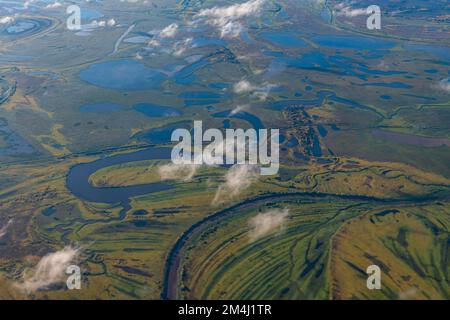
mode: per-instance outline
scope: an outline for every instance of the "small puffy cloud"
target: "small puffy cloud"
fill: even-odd
[[[178,24],[174,23],[166,27],[159,33],[159,37],[162,38],[171,38],[175,37],[178,31]]]
[[[28,0],[24,2],[23,7],[24,9],[28,9],[30,5],[34,2],[36,1],[34,0]]]
[[[229,38],[233,38],[238,37],[241,33],[243,29],[243,25],[239,22],[231,21],[227,23],[221,28],[221,29],[220,33],[222,38],[229,37]]]
[[[233,116],[241,112],[247,111],[250,107],[249,105],[239,105],[230,112],[229,116]]]
[[[95,23],[100,27],[105,27],[106,25],[106,21],[102,20],[98,21],[97,23],[97,21],[93,22]]]
[[[367,9],[363,8],[355,8],[351,7],[356,3],[353,1],[346,1],[338,3],[334,7],[336,16],[354,17],[363,15],[367,15]]]
[[[351,7],[344,7],[336,11],[336,15],[338,16],[353,17],[364,15],[367,15],[367,10],[358,8],[359,9],[354,9]]]
[[[244,3],[239,4],[235,4],[227,7],[216,7],[208,9],[204,9],[199,12],[195,17],[205,17],[211,19],[215,19],[220,20],[215,23],[221,25],[222,25],[231,20],[235,20],[250,16],[251,15],[259,14],[263,4],[264,4],[265,0],[251,0]]]
[[[3,16],[5,17],[0,17],[0,24],[7,24],[11,23],[15,20],[14,17],[10,16]]]
[[[233,86],[233,91],[237,94],[243,94],[250,93],[253,97],[258,99],[262,101],[264,101],[268,98],[269,94],[272,90],[276,88],[276,85],[271,84],[266,82],[259,86],[251,84],[249,81],[245,80],[241,80]]]
[[[177,35],[179,28],[178,24],[173,23],[161,30],[155,30],[148,33],[153,35],[153,37],[148,43],[148,47],[153,48],[161,46],[162,42],[164,42],[164,39],[168,39],[173,38]],[[192,42],[192,38],[188,38],[181,41],[176,42],[173,46],[172,50],[172,54],[177,55],[181,55],[184,51],[188,49],[191,42]]]
[[[252,91],[256,89],[256,87],[250,84],[250,82],[246,80],[241,80],[233,86],[233,88],[234,92],[239,94],[243,93],[247,93]]]
[[[54,3],[46,5],[45,8],[48,9],[52,9],[61,7],[63,5],[60,2],[56,1]]]
[[[257,215],[253,217],[249,220],[249,225],[250,229],[249,237],[251,242],[255,241],[273,232],[282,230],[285,222],[289,214],[289,209],[284,209],[282,210],[278,209],[274,209]]]
[[[269,96],[270,92],[277,88],[277,85],[272,84],[268,83],[264,83],[255,90],[252,94],[252,96],[262,101],[266,101]]]
[[[81,30],[87,35],[97,29],[102,28],[109,27],[113,27],[117,24],[115,19],[111,18],[107,20],[92,20],[90,23],[81,25]]]
[[[259,15],[266,0],[251,0],[244,3],[223,7],[215,7],[202,10],[193,17],[196,19],[202,20],[206,24],[218,27],[221,37],[229,37],[231,38],[236,37],[240,34],[243,27],[240,20],[249,17]]]
[[[69,246],[68,246],[63,249],[54,253],[50,253],[43,257],[41,259],[33,270],[28,270],[24,273],[22,282],[16,283],[16,287],[29,293],[40,289],[44,289],[52,285],[60,282],[64,279],[66,270],[78,256],[80,252],[79,249],[75,249]]]
[[[110,27],[112,27],[116,25],[116,23],[115,19],[112,18],[107,21],[107,25]]]
[[[448,93],[450,93],[450,78],[447,78],[443,79],[438,83],[437,88],[444,91]]]
[[[199,167],[198,165],[190,164],[175,164],[171,163],[169,164],[163,165],[158,168],[158,173],[162,181],[167,180],[179,180],[187,182],[187,181],[191,181],[193,177],[196,173]]]
[[[158,39],[154,38],[152,39],[148,42],[148,46],[151,47],[157,47],[161,45],[160,41]]]
[[[219,186],[217,191],[213,200],[213,204],[220,204],[235,197],[240,195],[240,193],[251,186],[258,178],[260,174],[260,170],[257,165],[241,164],[237,164],[232,167],[229,170],[225,175],[225,182]]]
[[[180,56],[184,54],[187,50],[194,47],[196,45],[193,45],[193,38],[187,38],[187,39],[180,41],[176,42],[173,47],[172,54],[175,56]]]

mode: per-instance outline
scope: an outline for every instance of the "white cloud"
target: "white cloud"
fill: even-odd
[[[240,105],[238,106],[231,111],[229,115],[232,116],[237,114],[243,111],[247,111],[250,107],[249,105]]]
[[[115,19],[111,18],[107,20],[93,20],[90,22],[86,24],[82,24],[81,27],[81,31],[76,33],[76,35],[83,36],[88,36],[94,31],[100,28],[110,27],[114,27],[117,23]]]
[[[110,27],[112,27],[116,25],[116,23],[115,19],[112,18],[107,21],[107,25]]]
[[[158,173],[162,181],[163,180],[179,180],[187,182],[187,181],[191,181],[196,172],[199,167],[198,165],[191,164],[187,164],[183,165],[170,163],[166,165],[160,166],[158,169]]]
[[[161,30],[153,30],[148,33],[154,36],[148,43],[148,47],[153,48],[161,46],[164,39],[173,38],[177,35],[179,28],[178,24],[172,23],[166,27]],[[184,51],[188,49],[191,42],[192,42],[192,38],[188,38],[181,41],[176,42],[173,46],[171,53],[175,55],[180,55],[184,53]]]
[[[178,24],[174,23],[166,27],[159,33],[159,37],[162,38],[173,38],[177,34],[178,30],[179,29]]]
[[[289,209],[285,209],[281,210],[279,209],[274,209],[257,215],[249,220],[249,226],[251,230],[249,234],[250,241],[252,242],[259,239],[264,236],[278,230],[278,231],[282,229],[286,219],[289,213]]]
[[[225,176],[225,181],[218,189],[213,200],[213,204],[219,204],[231,199],[239,195],[243,191],[251,186],[258,178],[260,174],[260,169],[255,165],[242,164],[237,164],[232,167],[228,171]]]
[[[442,79],[437,86],[438,88],[439,89],[444,91],[448,93],[450,93],[450,78],[444,78],[446,79]]]
[[[1,17],[0,20],[0,24],[8,24],[14,21],[15,20],[14,17],[10,16],[3,16],[5,17]]]
[[[195,45],[193,45],[193,38],[187,38],[187,39],[180,41],[176,42],[173,47],[172,54],[176,56],[180,56],[185,53],[188,49],[195,47]]]
[[[226,7],[215,7],[201,10],[194,18],[204,21],[205,23],[216,27],[219,29],[221,37],[236,37],[241,33],[243,26],[239,20],[252,16],[254,17],[259,15],[266,0],[251,0],[241,4],[236,4]]]
[[[367,15],[367,10],[365,9],[354,9],[351,7],[344,7],[336,11],[336,15],[338,16],[353,17],[364,15]]]
[[[99,27],[105,27],[106,25],[106,21],[102,20],[100,21],[95,21]]]
[[[65,272],[67,268],[78,256],[80,252],[79,249],[75,249],[69,246],[61,250],[53,253],[48,254],[42,258],[33,270],[29,270],[24,273],[22,282],[16,284],[17,287],[29,293],[37,290],[46,288],[51,285],[62,281],[66,275]]]
[[[160,41],[155,38],[154,38],[148,42],[148,46],[151,47],[157,47],[161,45]]]
[[[273,89],[277,87],[277,86],[266,82],[259,86],[253,85],[248,81],[246,80],[241,80],[233,86],[233,91],[238,94],[252,93],[251,94],[252,96],[262,101],[264,101],[268,98],[269,94]]]
[[[26,2],[25,0],[23,7],[25,8],[23,9],[28,9],[31,3],[32,5],[32,3],[36,1],[34,0],[27,0]]]
[[[337,16],[354,17],[363,15],[367,15],[367,9],[363,8],[354,8],[351,6],[357,3],[353,1],[345,1],[340,3],[339,3],[334,6],[336,12],[335,13]]]
[[[216,24],[222,24],[223,19],[225,23],[231,20],[235,20],[259,13],[265,0],[251,0],[241,4],[236,4],[226,7],[216,7],[208,9],[204,9],[199,12],[195,17],[206,17],[212,19],[216,19],[221,20]]]
[[[53,2],[55,3],[49,4],[44,8],[48,9],[52,9],[61,7],[63,5],[59,2],[57,1]]]
[[[241,23],[240,22],[230,21],[227,23],[221,28],[220,33],[221,37],[223,38],[227,37],[232,38],[238,37],[241,33],[243,29],[243,27]]]
[[[250,82],[246,80],[241,80],[233,86],[233,88],[234,92],[239,94],[242,93],[247,93],[252,91],[256,89],[256,87],[250,84]]]
[[[216,27],[220,32],[221,37],[227,37],[231,38],[239,36],[242,31],[243,27],[241,20],[247,17],[258,15],[261,11],[263,4],[268,0],[251,0],[241,4],[237,4],[225,7],[216,7],[200,10],[194,17],[194,21],[188,22],[189,25],[194,26],[201,23]],[[161,46],[165,43],[164,39],[175,38],[179,32],[179,25],[174,22],[161,30],[154,30],[149,32],[149,34],[153,35],[153,39],[148,42],[148,49],[153,49]],[[176,56],[180,56],[186,52],[187,50],[195,47],[192,37],[175,42],[172,46],[172,50],[166,50],[166,52],[171,53]]]

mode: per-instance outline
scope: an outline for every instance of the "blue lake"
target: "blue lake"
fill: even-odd
[[[320,135],[323,137],[326,137],[328,133],[328,132],[325,127],[321,124],[318,124],[317,127],[318,130]]]
[[[192,91],[190,92],[185,92],[180,94],[179,97],[185,99],[219,99],[223,97],[223,95],[218,93],[211,92],[205,91]]]
[[[217,104],[221,102],[221,97],[222,99],[225,95],[224,94],[206,91],[193,91],[189,92],[180,93],[179,98],[185,99],[184,104],[186,107],[195,106],[201,106]]]
[[[169,117],[182,115],[183,113],[182,111],[175,108],[148,103],[142,103],[138,104],[134,104],[133,109],[147,116],[148,117]]]
[[[183,68],[174,75],[174,77],[175,81],[179,84],[185,85],[189,85],[196,81],[197,79],[196,75],[195,77],[195,72],[211,64],[211,63],[208,58],[209,57],[205,57]]]
[[[314,135],[313,140],[313,144],[312,153],[314,157],[320,157],[322,156],[322,152],[321,145],[319,139],[316,135]]]
[[[284,53],[283,52],[275,51],[274,51],[267,50],[263,51],[263,54],[267,56],[276,57],[283,57],[284,55]]]
[[[220,100],[216,100],[212,99],[211,100],[207,99],[205,100],[186,100],[185,99],[184,104],[186,107],[197,106],[203,106],[208,105],[217,104],[221,102]]]
[[[96,10],[84,7],[82,8],[81,9],[81,19],[84,20],[89,20],[98,19],[104,16],[102,13]]]
[[[348,49],[367,50],[380,50],[393,48],[395,45],[395,43],[379,39],[355,36],[348,36],[326,35],[319,35],[311,38],[312,40],[322,46]]]
[[[47,216],[45,217],[49,217],[52,216],[55,212],[56,214],[56,210],[55,207],[49,207],[47,208],[42,211],[42,215]]]
[[[8,34],[18,34],[23,33],[27,31],[31,30],[37,27],[37,25],[35,22],[31,21],[16,21],[15,23],[5,29]]]
[[[417,51],[426,53],[431,54],[445,61],[450,61],[450,47],[446,47],[429,45],[416,44],[412,44],[410,45],[405,45],[405,49],[408,50]]]
[[[428,101],[436,101],[436,98],[423,96],[411,94],[402,94],[402,96],[411,97],[413,98],[420,99]]]
[[[132,91],[154,89],[158,87],[166,78],[166,76],[160,72],[148,67],[141,63],[131,60],[115,60],[106,62],[95,64],[81,71],[79,75],[81,79],[89,83],[100,87],[121,90]]]
[[[226,89],[230,87],[230,84],[226,83],[222,83],[218,82],[220,83],[211,83],[208,85],[210,88],[217,89]]]
[[[289,148],[292,148],[298,146],[299,144],[298,140],[294,137],[291,137],[286,146]]]
[[[114,103],[107,102],[103,103],[96,103],[86,104],[81,106],[80,109],[81,112],[90,112],[101,113],[118,111],[124,108],[124,106]]]
[[[388,82],[386,83],[370,83],[356,84],[352,84],[354,85],[368,87],[370,86],[377,87],[393,88],[398,89],[409,89],[414,88],[410,85],[405,83],[399,82]]]
[[[331,126],[329,126],[333,129],[332,130],[336,131],[340,131],[340,128],[335,124],[331,124]]]
[[[261,38],[270,42],[276,45],[287,47],[307,47],[308,45],[306,42],[299,38],[298,37],[296,33],[287,31],[281,31],[277,32],[273,31],[265,31],[267,32],[262,32],[260,35]]]
[[[151,143],[158,144],[163,144],[170,143],[172,134],[174,130],[181,128],[189,129],[191,125],[191,122],[184,121],[180,122],[171,124],[158,128],[151,129],[145,132],[139,133],[135,136],[138,140],[142,140],[147,141]]]
[[[372,71],[363,64],[355,65],[355,62],[341,59],[337,56],[331,56],[329,57],[319,51],[315,50],[310,52],[303,54],[298,57],[281,57],[273,59],[271,62],[268,76],[282,72],[286,68],[294,68],[306,70],[311,70],[328,73],[334,75],[347,75],[356,77],[365,80],[366,76],[360,73],[354,71],[358,70],[368,74]]]

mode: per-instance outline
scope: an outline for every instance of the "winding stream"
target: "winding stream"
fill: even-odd
[[[163,159],[170,159],[171,153],[171,148],[151,148],[131,153],[121,154],[103,158],[95,161],[76,165],[70,169],[67,177],[66,184],[69,190],[80,199],[92,202],[99,202],[112,204],[116,203],[120,203],[128,208],[129,198],[171,189],[170,185],[163,183],[154,183],[130,186],[118,187],[95,187],[89,181],[89,177],[98,170],[108,167],[121,164],[139,161]]]

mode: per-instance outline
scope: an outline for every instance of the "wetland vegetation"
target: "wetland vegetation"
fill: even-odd
[[[23,9],[17,1],[0,1],[0,290],[0,298],[39,299],[450,299],[450,172],[449,83],[450,43],[447,1],[414,0],[414,7],[399,1],[379,0],[384,12],[382,30],[367,31],[364,16],[339,15],[337,6],[348,1],[260,0],[264,5],[250,17],[228,18],[240,28],[221,30],[209,21],[204,9],[241,4],[246,0],[218,1],[153,0],[151,5],[140,2],[107,1],[76,2],[81,6],[83,29],[76,31],[66,29],[66,1],[53,8],[47,0],[40,0]],[[170,162],[172,132],[176,129],[193,129],[194,120],[201,120],[207,128],[280,129],[280,169],[277,175],[257,177],[244,187],[227,188],[231,167],[219,166],[176,171]],[[25,270],[34,270],[45,256],[69,247],[78,247],[76,262],[83,269],[82,290],[68,290],[60,280],[28,293],[17,289]],[[282,212],[280,224],[254,237],[257,217]],[[366,267],[375,264],[383,271],[382,290],[366,289]],[[225,193],[224,201],[216,202],[220,189]],[[372,4],[359,0],[358,7]]]

